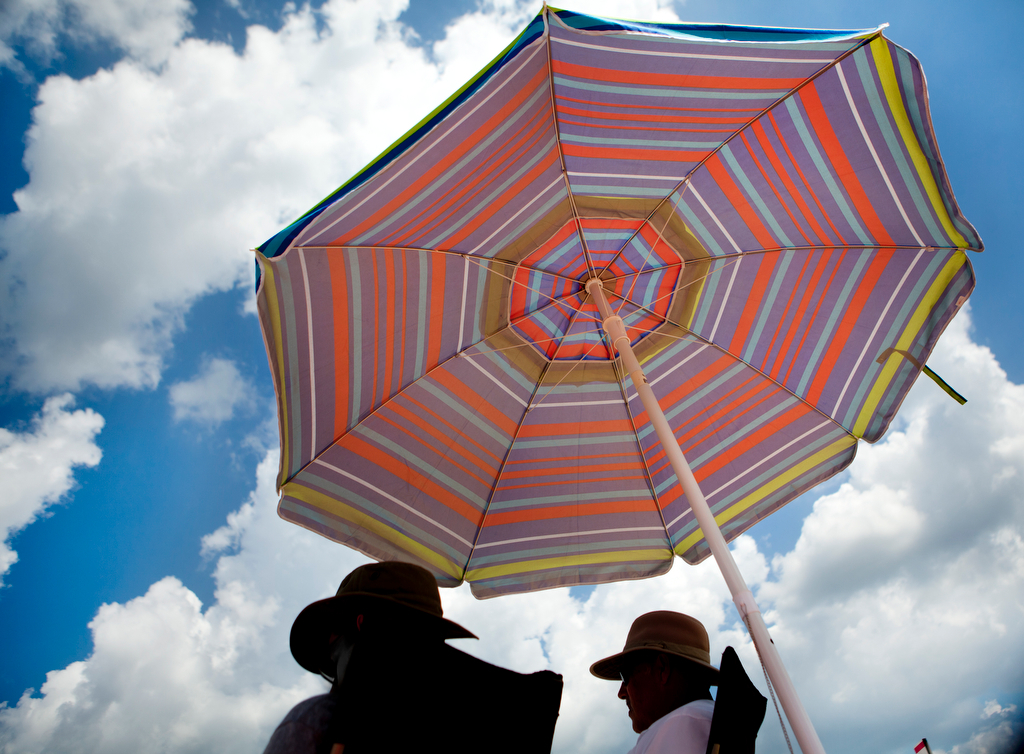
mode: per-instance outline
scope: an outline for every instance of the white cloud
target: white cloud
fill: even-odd
[[[11,547],[12,537],[46,512],[47,508],[59,502],[74,486],[74,469],[81,466],[94,467],[101,461],[101,450],[93,440],[104,424],[104,418],[90,409],[71,410],[74,400],[70,394],[48,398],[39,414],[35,416],[30,429],[19,433],[0,428],[0,477],[4,485],[0,497],[0,586],[4,575],[17,560],[17,554]]]
[[[63,37],[82,44],[105,42],[149,65],[160,65],[174,47],[191,29],[190,18],[195,10],[190,0],[5,0],[0,18],[0,63],[18,71],[23,70],[23,64],[15,58],[12,44],[23,44],[31,55],[46,63],[58,55],[59,42]]]
[[[411,45],[408,29],[397,22],[407,0],[329,0],[317,11],[292,6],[279,32],[251,25],[242,56],[227,45],[190,38],[179,42],[189,5],[182,0],[153,3],[106,0],[82,3],[78,13],[94,27],[138,54],[81,81],[55,75],[40,87],[24,158],[31,181],[15,193],[18,211],[0,219],[0,318],[8,346],[0,354],[0,371],[12,375],[17,388],[41,393],[86,385],[152,387],[159,382],[165,356],[190,304],[207,292],[252,285],[254,262],[247,249],[262,242],[336,187],[451,94],[512,40],[538,8],[521,0],[490,3],[450,24],[447,37],[428,51]],[[41,45],[54,46],[63,7],[55,0],[19,1],[21,28],[30,29],[33,17],[42,19],[33,33]],[[643,17],[669,17],[667,2],[640,0],[630,3],[598,3],[594,10]],[[154,55],[164,61],[158,71],[147,66]]]
[[[198,374],[190,380],[176,383],[169,387],[169,396],[176,421],[189,420],[214,426],[232,418],[237,410],[252,407],[254,400],[254,386],[241,375],[233,361],[220,358],[205,358]]]
[[[1024,508],[1013,479],[1024,469],[1024,452],[1019,443],[1024,388],[1008,382],[990,353],[967,337],[968,318],[962,314],[948,332],[930,364],[971,399],[961,408],[928,382],[917,385],[907,403],[903,427],[877,446],[864,448],[841,490],[818,501],[795,548],[769,565],[750,536],[733,544],[741,569],[757,591],[777,645],[829,753],[906,752],[925,734],[937,754],[1007,754],[1024,730],[1017,702],[1024,693],[1024,647],[1019,628],[1024,599]],[[333,592],[342,577],[364,557],[277,518],[274,484],[278,456],[272,451],[260,466],[250,500],[202,542],[205,555],[215,558],[216,602],[203,612],[194,596],[174,579],[164,579],[135,601],[103,607],[92,624],[95,650],[89,659],[50,673],[40,696],[25,695],[16,707],[0,710],[0,740],[6,752],[75,750],[73,742],[113,752],[148,746],[155,731],[167,741],[166,751],[258,751],[290,704],[324,686],[290,659],[287,639],[291,621],[304,604]],[[707,625],[716,657],[728,643],[736,647],[755,683],[764,688],[759,666],[712,562],[693,567],[678,564],[663,578],[599,586],[584,603],[564,589],[484,601],[474,601],[466,587],[441,592],[447,614],[482,637],[456,646],[520,672],[550,667],[565,677],[565,690],[554,751],[602,754],[625,751],[635,738],[614,684],[591,678],[588,664],[619,649],[632,618],[650,609],[690,611]],[[757,745],[762,754],[786,751],[771,707]],[[909,543],[901,542],[890,524],[874,524],[868,512],[907,525]]]

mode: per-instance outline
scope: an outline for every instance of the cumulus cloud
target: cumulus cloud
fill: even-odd
[[[190,16],[196,11],[189,0],[7,0],[0,15],[0,63],[16,71],[24,71],[24,65],[17,57],[12,45],[23,45],[30,55],[47,64],[58,54],[58,44],[63,37],[80,44],[104,42],[149,65],[158,65],[165,60],[172,49],[191,29]]]
[[[964,315],[949,330],[930,364],[971,399],[961,408],[928,382],[916,386],[907,402],[903,424],[878,446],[864,448],[839,490],[818,500],[795,547],[768,562],[752,537],[743,536],[732,545],[741,569],[756,592],[783,658],[829,753],[906,752],[925,734],[937,754],[1007,754],[1021,741],[1024,646],[1018,629],[1024,600],[1024,494],[1012,483],[1024,469],[1024,450],[1020,443],[1024,388],[1008,382],[990,352],[970,341]],[[16,706],[0,710],[0,739],[6,752],[79,750],[136,751],[161,736],[168,751],[257,751],[290,704],[325,687],[291,660],[286,643],[291,620],[306,603],[333,593],[342,576],[365,558],[276,517],[276,450],[259,465],[255,491],[222,527],[202,540],[203,554],[215,559],[216,602],[204,611],[193,594],[169,577],[126,605],[105,605],[93,621],[94,650],[90,658],[49,674],[39,696],[27,692]],[[594,660],[618,650],[634,616],[652,609],[677,609],[696,615],[708,628],[715,657],[728,645],[736,647],[752,679],[767,694],[757,660],[712,561],[690,568],[679,562],[666,577],[601,586],[584,598],[564,589],[482,601],[474,600],[466,587],[441,592],[446,614],[482,637],[456,645],[485,659],[523,672],[550,668],[565,675],[565,690],[554,751],[606,754],[627,750],[635,738],[614,684],[591,678],[586,670]],[[758,740],[761,753],[786,751],[771,707]],[[896,524],[907,527],[907,543],[891,531]],[[872,516],[896,522],[872,523]]]
[[[427,50],[415,45],[409,29],[397,21],[407,0],[328,0],[318,10],[288,4],[280,31],[250,25],[242,55],[226,45],[182,36],[189,6],[184,0],[145,3],[129,0],[82,2],[77,14],[136,54],[81,81],[55,75],[40,86],[24,159],[30,182],[14,194],[18,211],[0,219],[0,319],[4,325],[0,367],[19,389],[46,393],[91,384],[103,387],[153,387],[158,383],[173,336],[193,302],[208,292],[253,284],[253,257],[247,252],[342,183],[464,83],[513,39],[538,8],[525,0],[491,1],[452,22],[445,37]],[[54,47],[56,19],[66,8],[56,0],[18,0],[18,25],[44,46]],[[630,3],[597,3],[596,11],[644,17],[674,18],[665,0],[636,0]],[[159,70],[149,66],[146,49],[162,61]]]
[[[73,488],[75,467],[95,467],[100,461],[102,454],[94,439],[105,423],[103,417],[90,409],[71,410],[75,399],[69,394],[48,398],[39,414],[34,417],[30,428],[23,432],[13,432],[0,427],[0,476],[3,480],[3,492],[0,496],[0,586],[3,577],[17,560],[17,554],[10,545],[13,536],[46,512],[47,508],[59,502]]]
[[[243,377],[233,361],[220,358],[205,358],[197,375],[190,380],[176,383],[169,387],[169,397],[176,421],[188,420],[214,426],[232,418],[237,409],[252,408],[254,388],[249,380]]]

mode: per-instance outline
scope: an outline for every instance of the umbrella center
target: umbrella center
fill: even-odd
[[[601,282],[613,313],[620,317],[633,347],[668,322],[683,268],[683,256],[644,219],[616,218],[583,218],[578,228],[575,221],[568,222],[519,263],[511,283],[510,300],[510,320],[513,331],[548,360],[607,360],[613,357],[602,331],[602,317],[586,285],[595,278]]]

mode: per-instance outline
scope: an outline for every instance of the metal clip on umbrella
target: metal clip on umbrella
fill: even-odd
[[[611,310],[601,280],[595,277],[586,282],[586,290],[593,298],[601,314],[603,328],[609,341],[617,351],[645,409],[710,548],[713,556],[724,577],[739,613],[747,626],[756,649],[769,675],[804,754],[824,754],[824,749],[768,632],[759,608],[734,559],[723,535],[689,466],[659,403],[633,351],[621,317]]]

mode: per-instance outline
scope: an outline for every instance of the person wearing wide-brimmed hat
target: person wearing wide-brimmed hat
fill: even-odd
[[[622,651],[593,664],[589,671],[598,678],[620,682],[618,696],[625,701],[635,731],[641,735],[629,754],[705,754],[714,708],[709,686],[717,685],[718,670],[711,665],[708,633],[696,618],[670,611],[656,611],[639,616],[632,624]]]
[[[388,751],[406,748],[396,731],[415,730],[417,717],[426,708],[408,701],[437,669],[438,654],[448,638],[478,638],[464,627],[444,618],[436,580],[421,566],[399,562],[383,562],[360,566],[344,578],[335,597],[314,602],[303,609],[292,626],[290,641],[291,654],[302,667],[333,682],[331,692],[305,700],[291,710],[272,735],[264,754],[329,752]],[[385,729],[380,720],[393,722],[392,730]],[[355,682],[342,685],[346,677]]]

